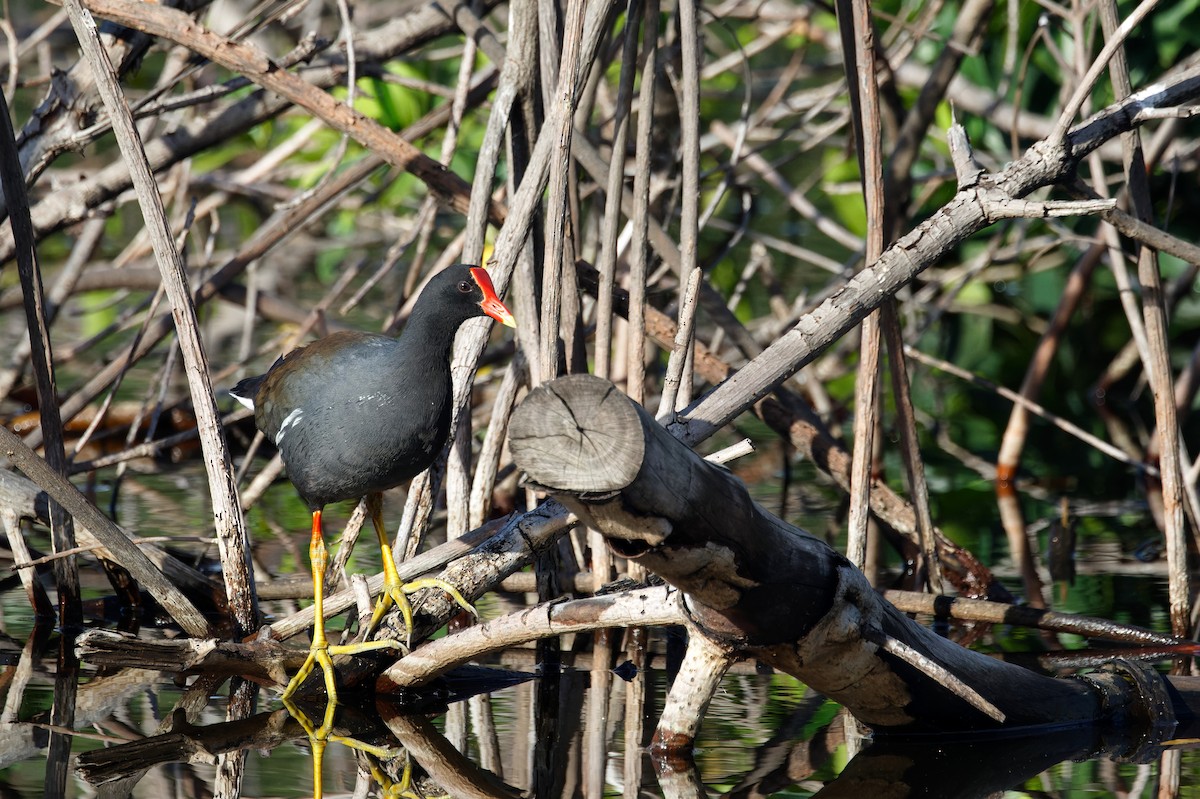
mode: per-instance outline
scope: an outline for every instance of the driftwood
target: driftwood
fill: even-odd
[[[216,674],[224,677],[235,675],[267,684],[287,684],[288,672],[297,670],[304,662],[307,652],[266,637],[260,637],[245,643],[192,638],[150,640],[107,630],[89,630],[77,638],[76,654],[87,662],[98,667],[127,668],[132,666],[178,674]]]
[[[208,632],[208,625],[203,616],[193,605],[193,600],[204,599],[210,607],[220,602],[218,584],[154,544],[133,544],[127,533],[92,506],[66,480],[50,473],[34,454],[17,462],[36,474],[77,519],[76,535],[81,545],[95,549],[98,557],[114,560],[126,567],[139,582],[189,633],[202,636]],[[0,470],[0,506],[13,510],[18,517],[48,523],[50,494],[33,481],[11,472]],[[19,441],[5,438],[10,449],[6,452],[11,457],[25,452]],[[8,431],[0,429],[0,438],[7,436],[15,439]]]
[[[531,393],[512,418],[511,435],[513,457],[532,479],[606,536],[611,546],[683,590],[690,630],[725,648],[730,655],[755,657],[795,677],[847,707],[860,720],[882,731],[969,730],[1015,725],[1101,722],[1118,714],[1151,719],[1157,731],[1173,729],[1174,715],[1162,681],[1132,665],[1078,679],[1051,679],[958,646],[907,618],[872,589],[860,572],[828,544],[772,516],[752,501],[741,483],[726,470],[706,463],[607,381],[585,374],[554,380]],[[679,730],[660,726],[658,740],[672,745]]]

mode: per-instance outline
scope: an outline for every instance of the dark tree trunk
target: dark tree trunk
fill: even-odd
[[[735,652],[758,658],[845,705],[862,721],[878,728],[962,730],[1008,725],[1098,721],[1111,713],[1110,689],[1128,681],[1115,672],[1083,679],[1052,679],[960,647],[912,621],[880,597],[846,558],[822,541],[778,519],[754,503],[739,480],[723,468],[705,462],[607,381],[588,375],[572,375],[549,383],[531,393],[514,415],[511,427],[511,449],[520,468],[607,537],[618,552],[635,559],[686,593],[686,606],[695,630]]]

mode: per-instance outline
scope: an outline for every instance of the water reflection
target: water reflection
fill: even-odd
[[[727,677],[711,705],[695,752],[652,760],[645,747],[666,690],[664,640],[651,637],[648,668],[634,674],[609,668],[623,656],[596,661],[567,643],[562,656],[570,667],[529,679],[535,666],[531,649],[509,652],[486,670],[468,669],[429,692],[392,701],[346,701],[333,720],[334,734],[354,737],[357,749],[331,742],[322,776],[327,796],[577,797],[838,796],[875,787],[908,785],[914,795],[970,797],[1014,789],[1027,795],[1153,796],[1156,767],[1102,758],[1071,763],[1100,751],[1146,762],[1158,749],[1137,753],[1136,742],[1099,740],[1093,729],[1029,730],[1027,734],[953,739],[855,741],[855,726],[837,708],[784,676],[757,673],[745,663]],[[228,700],[229,682],[205,675],[178,682],[170,673],[140,669],[84,669],[71,734],[48,723],[55,693],[56,636],[48,640],[6,641],[5,705],[0,727],[0,768],[5,796],[45,795],[54,771],[49,737],[56,732],[72,747],[62,796],[222,796],[233,785],[243,797],[312,795],[310,739],[303,726],[269,694],[246,682]],[[1200,760],[1185,750],[1181,768],[1185,787],[1200,768]],[[326,707],[320,702],[300,709],[319,718]],[[490,692],[489,676],[496,676],[507,686]],[[1176,738],[1196,734],[1181,728]]]

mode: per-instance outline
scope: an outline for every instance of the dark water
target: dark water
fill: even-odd
[[[530,681],[445,707],[427,707],[411,723],[429,726],[428,735],[467,753],[463,774],[491,771],[512,791],[477,794],[451,788],[451,795],[604,796],[830,796],[907,783],[906,794],[918,796],[981,796],[1136,797],[1158,796],[1159,765],[1088,756],[1097,745],[1076,731],[1038,731],[1010,741],[929,741],[912,744],[866,739],[837,706],[811,694],[790,676],[758,673],[746,662],[725,678],[706,715],[692,759],[669,774],[645,750],[667,691],[666,638],[659,630],[649,640],[650,667],[632,675],[627,669],[590,671],[590,638],[562,640],[565,669],[555,676]],[[243,739],[231,733],[227,682],[185,697],[186,685],[167,672],[128,669],[98,673],[84,664],[71,752],[89,766],[119,772],[157,742],[154,764],[127,781],[96,786],[85,780],[75,759],[69,766],[69,796],[204,797],[213,795],[219,756],[228,751],[246,751],[241,797],[303,797],[314,793],[309,740],[283,709],[273,688],[259,691]],[[0,596],[4,713],[0,725],[0,796],[39,797],[45,792],[49,711],[53,698],[57,636],[31,643],[32,623],[24,593],[17,586]],[[1165,588],[1161,565],[1139,561],[1121,543],[1099,538],[1081,549],[1077,581],[1061,598],[1060,608],[1165,629]],[[117,504],[119,520],[139,536],[169,535],[200,556],[210,550],[202,535],[190,535],[181,519],[207,519],[207,495],[199,472],[187,470],[128,482]],[[261,554],[284,571],[300,560],[297,547],[306,518],[287,485],[278,485],[250,517]],[[340,718],[338,732],[348,729],[396,752],[413,750],[417,775],[443,767],[447,758],[423,752],[430,744],[396,722],[390,730],[379,720],[404,709],[373,707]],[[359,753],[338,743],[328,745],[322,780],[326,796],[349,796],[379,789]],[[987,652],[1035,651],[1041,647],[1036,633],[997,627],[978,645]],[[1186,748],[1179,764],[1181,796],[1200,796],[1200,758]],[[520,672],[537,671],[533,649],[505,652],[489,665]],[[830,504],[807,497],[805,526],[829,525]],[[85,595],[96,598],[109,591],[100,575],[85,572]],[[499,615],[504,609],[489,596],[479,605],[484,617]],[[370,570],[377,553],[364,546],[355,569]],[[1087,644],[1065,636],[1061,643],[1070,650]],[[382,765],[398,776],[403,758]],[[612,665],[626,660],[617,640]],[[169,629],[142,635],[171,635]]]
[[[807,693],[786,676],[744,673],[726,677],[708,712],[693,760],[707,796],[785,796],[842,795],[848,786],[862,783],[863,771],[890,782],[906,772],[926,768],[920,757],[944,755],[975,760],[977,769],[997,769],[1003,781],[1005,758],[1014,757],[1009,796],[1156,797],[1157,764],[1116,763],[1106,758],[1054,764],[1030,776],[1019,774],[1030,763],[1027,750],[1011,751],[1012,742],[983,742],[972,748],[948,741],[919,744],[924,753],[898,774],[892,772],[896,758],[913,756],[909,749],[891,750],[875,765],[868,761],[875,744],[849,729],[839,708]],[[541,779],[538,796],[588,796],[588,779],[608,796],[624,796],[627,749],[625,745],[626,697],[632,684],[615,677],[603,698],[590,690],[587,671],[566,670],[559,676],[559,706],[549,739],[537,740],[532,719],[545,687],[536,681],[500,690],[487,698],[504,782],[528,796]],[[72,749],[76,754],[109,746],[108,766],[120,767],[131,742],[158,734],[184,694],[167,674],[129,671],[100,678],[112,707],[96,710],[97,696],[85,686],[80,695],[80,722]],[[3,766],[0,774],[5,796],[41,796],[45,778],[45,749],[38,745],[53,692],[51,676],[39,667],[34,673],[15,716],[20,722],[0,724]],[[306,737],[293,727],[279,745],[247,751],[242,797],[299,797],[312,795],[310,753]],[[209,796],[216,773],[215,754],[192,749],[148,770],[130,788],[134,797]],[[352,795],[358,780],[359,756],[350,748],[334,743],[328,749],[323,773],[326,796]],[[435,730],[452,738],[465,722],[468,757],[477,764],[483,757],[476,723],[481,709],[465,702],[431,720]],[[224,728],[228,703],[217,694],[191,717],[190,726],[173,723],[197,739]],[[641,796],[676,796],[643,749],[637,747]],[[634,680],[645,680],[644,719],[651,725],[663,698],[662,672],[652,671]],[[1183,796],[1195,796],[1200,759],[1191,751],[1183,752]],[[286,719],[273,697],[260,695],[256,719]],[[958,794],[937,783],[913,786],[916,795],[980,795],[970,791]],[[1051,752],[1059,743],[1060,735],[1032,736],[1032,745]],[[96,795],[96,789],[74,774],[71,795]],[[549,768],[538,777],[539,751],[549,756]],[[400,749],[400,741],[373,736],[373,741]],[[589,705],[600,697],[605,707],[598,716]],[[507,664],[512,667],[528,659],[515,652]],[[587,719],[598,719],[604,730],[597,735]],[[595,758],[597,742],[604,756]]]

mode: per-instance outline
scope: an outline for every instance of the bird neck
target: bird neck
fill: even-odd
[[[400,342],[404,348],[422,360],[435,360],[442,363],[448,361],[457,330],[464,320],[456,314],[448,314],[434,305],[417,303],[401,333]]]

